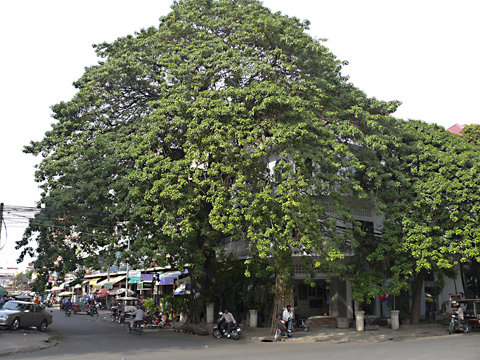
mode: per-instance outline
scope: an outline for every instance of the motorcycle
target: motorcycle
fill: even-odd
[[[119,312],[118,308],[114,307],[112,307],[111,310],[111,314],[110,318],[112,322],[113,322],[117,321],[119,316]]]
[[[90,307],[87,310],[87,314],[93,317],[94,315],[98,316],[99,314],[98,315],[98,310],[96,305],[94,305]]]
[[[151,316],[149,312],[147,312],[145,317],[144,319],[148,327],[160,327],[162,322],[162,321],[158,313],[159,312],[156,312],[153,314]]]
[[[449,335],[453,332],[459,331],[465,333],[467,333],[469,330],[468,320],[459,320],[457,315],[456,314],[452,314],[451,316],[451,320],[449,326]]]
[[[291,337],[293,336],[293,332],[292,331],[287,329],[287,322],[283,319],[279,318],[278,321],[277,326],[274,337],[274,341],[276,342],[280,340],[282,336],[285,337]]]
[[[164,319],[159,323],[159,327],[162,328],[167,329],[171,329],[175,328],[175,324],[173,320],[169,318],[169,314],[167,313],[164,314]]]
[[[128,333],[135,332],[139,334],[137,335],[141,335],[142,332],[144,327],[145,327],[145,321],[143,320],[138,320],[134,321],[130,321],[128,324],[127,329]]]
[[[66,316],[70,317],[72,313],[72,312],[71,308],[66,308],[65,311],[65,316]]]
[[[212,336],[218,339],[222,338],[223,337],[228,337],[226,326],[221,325],[225,322],[219,320],[218,325],[215,325],[212,331]],[[239,340],[241,335],[242,335],[240,327],[238,324],[234,324],[232,329],[231,330],[231,336],[229,336],[235,340]],[[221,313],[220,311],[219,316],[223,315],[222,311]]]
[[[44,308],[45,307],[49,307],[50,309],[53,305],[51,301],[46,301],[46,299],[43,303]]]
[[[301,329],[305,332],[308,332],[309,328],[308,317],[303,318],[296,314],[295,316],[295,320],[294,320],[292,325],[293,329],[297,330]]]
[[[121,324],[125,322],[126,316],[125,312],[123,311],[119,311],[118,314],[118,316],[117,320],[119,324]]]

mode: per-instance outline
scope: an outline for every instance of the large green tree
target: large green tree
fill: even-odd
[[[365,256],[367,263],[381,266],[372,266],[370,277],[380,288],[387,278],[393,292],[398,294],[403,287],[412,287],[412,318],[414,323],[419,321],[421,294],[424,277],[427,272],[449,271],[454,265],[471,260],[478,260],[480,255],[479,249],[480,241],[478,202],[480,198],[480,189],[478,185],[480,180],[480,152],[462,138],[444,131],[442,127],[426,124],[420,121],[411,121],[393,120],[378,124],[386,130],[377,134],[383,138],[378,141],[386,145],[375,153],[379,160],[383,183],[378,189],[378,198],[383,206],[387,205],[384,209],[382,236]],[[356,285],[361,285],[366,276],[359,276]]]
[[[64,266],[94,263],[100,254],[111,263],[113,251],[123,246],[116,235],[133,240],[130,251],[123,251],[123,259],[140,267],[152,261],[189,269],[193,277],[193,293],[205,293],[214,280],[216,251],[223,247],[225,239],[241,240],[250,253],[246,273],[252,272],[254,261],[267,263],[266,270],[277,274],[283,296],[291,291],[292,254],[303,257],[305,267],[313,273],[314,268],[342,270],[333,266],[342,258],[350,231],[338,232],[338,219],[352,220],[349,200],[369,195],[353,174],[355,169],[364,170],[366,152],[355,143],[377,120],[396,110],[397,102],[387,103],[368,98],[341,74],[342,63],[324,46],[305,32],[310,24],[269,10],[256,0],[187,0],[174,2],[170,13],[160,19],[160,25],[95,47],[100,63],[89,68],[75,84],[78,92],[71,100],[52,106],[55,122],[42,140],[24,148],[27,153],[44,156],[35,177],[44,191],[39,203],[48,208],[70,210],[62,216],[42,213],[32,223],[19,246],[26,246],[25,251],[34,251],[27,243],[35,237],[40,254],[53,259],[56,243],[65,253]],[[338,215],[334,218],[325,210],[332,204]],[[311,259],[312,254],[317,255],[315,264]]]

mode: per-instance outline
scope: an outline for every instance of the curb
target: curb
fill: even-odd
[[[47,341],[41,341],[34,344],[23,347],[14,346],[9,348],[0,349],[0,357],[25,353],[29,353],[50,348],[55,346],[58,344],[58,340],[54,337],[49,337]]]

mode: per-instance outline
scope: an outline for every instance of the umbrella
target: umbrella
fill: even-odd
[[[8,294],[8,293],[4,287],[2,286],[0,286],[0,296],[4,296]]]
[[[127,289],[122,288],[120,289],[113,290],[109,292],[110,295],[114,295],[116,296],[125,294],[128,291],[128,294],[126,295],[134,295],[135,293],[135,292],[129,289],[127,291]]]
[[[96,292],[98,293],[96,293],[98,297],[105,297],[107,294],[109,290],[110,289],[104,288],[101,289]]]

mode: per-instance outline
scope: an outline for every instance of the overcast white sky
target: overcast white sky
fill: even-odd
[[[343,73],[349,75],[352,82],[370,96],[383,100],[401,100],[403,104],[394,116],[405,119],[418,119],[448,127],[456,123],[467,124],[480,123],[480,117],[478,112],[480,75],[480,23],[478,19],[480,4],[478,0],[437,1],[415,0],[390,1],[356,0],[264,0],[264,5],[275,11],[311,21],[310,34],[315,37],[329,39],[325,45],[340,59],[350,61]],[[34,165],[40,160],[22,153],[22,148],[32,140],[40,140],[52,123],[50,106],[59,102],[68,100],[76,93],[71,83],[81,76],[85,67],[96,63],[97,59],[91,45],[133,33],[139,29],[158,25],[158,18],[170,11],[171,0],[126,0],[28,1],[4,1],[0,6],[0,30],[2,35],[0,99],[1,108],[0,139],[0,201],[7,205],[34,206],[41,194],[34,180]],[[14,249],[15,241],[21,238],[25,226],[7,222],[7,238],[2,227],[0,246],[7,240],[6,246],[0,252],[0,266],[17,266],[15,261],[19,252]]]

